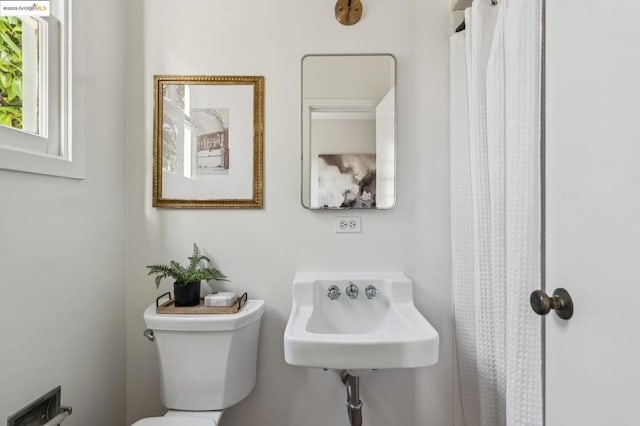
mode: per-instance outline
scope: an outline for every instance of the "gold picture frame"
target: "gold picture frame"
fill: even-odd
[[[264,77],[258,76],[154,75],[153,145],[153,207],[168,208],[263,208],[263,103]]]

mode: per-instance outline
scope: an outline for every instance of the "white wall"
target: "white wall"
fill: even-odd
[[[305,59],[302,71],[304,75],[303,90],[305,100],[310,99],[374,99],[379,100],[383,98],[394,84],[394,73],[395,69],[393,58],[386,56],[353,56],[349,57],[337,56],[333,57],[327,56],[310,56]]]
[[[318,119],[312,120],[311,133],[312,144],[311,149],[312,167],[319,154],[360,154],[367,153],[376,155],[376,136],[375,119],[348,119]]]
[[[87,148],[87,180],[80,181],[4,171],[0,171],[1,202],[0,206],[0,283],[2,306],[0,310],[0,421],[57,385],[62,385],[63,403],[73,406],[73,414],[64,425],[113,426],[123,424],[125,412],[125,351],[124,266],[125,260],[124,217],[123,114],[123,85],[121,59],[124,37],[112,24],[122,20],[122,2],[100,2],[96,0],[74,1],[74,138],[85,140]]]
[[[252,297],[266,300],[266,311],[262,326],[257,385],[251,396],[225,414],[224,426],[259,424],[278,426],[320,426],[346,424],[345,390],[335,373],[289,366],[283,360],[282,338],[291,302],[291,283],[296,270],[398,270],[407,272],[416,282],[416,304],[442,335],[440,361],[435,367],[413,370],[379,371],[361,381],[365,423],[371,426],[452,425],[453,418],[449,252],[448,142],[448,4],[440,0],[424,1],[366,2],[362,22],[350,28],[339,25],[333,16],[333,3],[308,0],[296,3],[280,0],[267,2],[146,0],[128,3],[127,129],[126,144],[128,246],[127,297],[127,421],[161,413],[156,348],[143,337],[142,311],[170,286],[168,281],[157,291],[144,265],[174,258],[185,259],[194,240],[212,255],[218,266],[234,281],[226,287],[248,291]],[[300,204],[300,59],[307,53],[393,53],[398,60],[398,199],[394,210],[356,212],[363,220],[363,234],[352,235],[333,234],[334,213],[306,211]],[[265,75],[265,207],[261,210],[171,210],[151,208],[152,74]]]

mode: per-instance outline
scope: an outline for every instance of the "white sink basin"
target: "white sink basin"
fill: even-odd
[[[284,334],[284,350],[286,363],[299,366],[339,369],[370,369],[424,367],[438,362],[439,337],[437,332],[413,305],[413,284],[406,275],[399,273],[297,273],[294,280],[292,309]],[[359,288],[358,298],[352,299],[347,296],[346,289],[351,282]],[[365,287],[374,285],[378,291],[376,297],[370,300],[365,295]],[[328,297],[329,288],[333,285],[337,286],[341,294],[335,301]]]

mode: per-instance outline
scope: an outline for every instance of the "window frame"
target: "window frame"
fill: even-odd
[[[48,109],[42,136],[20,130],[2,126],[0,130],[0,140],[12,139],[12,146],[0,144],[0,169],[76,179],[85,179],[84,141],[72,140],[72,12],[72,0],[59,0],[50,2],[51,14],[47,31],[47,57],[49,80],[48,89],[41,100],[41,105],[47,105]],[[47,152],[41,152],[22,150],[14,146],[23,141],[25,146],[41,143],[44,139],[48,147]],[[59,155],[52,153],[51,145],[59,146]]]

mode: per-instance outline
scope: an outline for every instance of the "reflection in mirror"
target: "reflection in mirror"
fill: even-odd
[[[395,59],[390,55],[308,55],[302,59],[302,205],[311,209],[333,209],[366,208],[389,209],[395,204]]]

